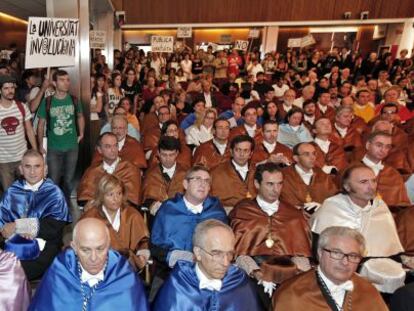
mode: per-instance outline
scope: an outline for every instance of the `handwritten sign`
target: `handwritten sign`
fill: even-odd
[[[310,34],[302,38],[301,43],[301,47],[304,47],[315,44],[316,42],[313,36],[311,35],[313,34]]]
[[[250,29],[249,32],[248,37],[251,38],[258,38],[260,35],[260,30],[258,29]]]
[[[220,43],[225,44],[230,44],[232,41],[232,35],[230,34],[224,34],[220,35]]]
[[[302,38],[291,38],[287,40],[289,41],[288,42],[287,46],[290,48],[301,47],[301,44]]]
[[[90,36],[89,34],[90,42],[90,48],[95,49],[105,49],[106,41],[106,31],[90,31]]]
[[[29,17],[27,32],[25,68],[52,67],[71,66],[75,65],[77,45],[78,43],[79,19],[57,18],[51,18]]]
[[[246,51],[248,49],[249,43],[250,42],[242,40],[238,40],[235,42],[234,49]]]
[[[173,36],[152,36],[151,39],[151,51],[154,52],[163,52],[172,53],[173,51],[174,45],[174,41]]]
[[[192,36],[192,27],[179,27],[177,30],[177,38],[191,38]]]

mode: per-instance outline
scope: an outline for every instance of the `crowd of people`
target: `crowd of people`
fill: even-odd
[[[9,310],[247,310],[380,310],[405,311],[413,309],[414,233],[414,117],[414,60],[405,49],[394,59],[391,54],[362,53],[334,47],[329,53],[310,49],[266,53],[231,50],[193,50],[183,44],[174,54],[145,52],[133,47],[125,51],[115,50],[112,71],[99,50],[94,52],[91,68],[91,100],[84,104],[70,92],[70,75],[62,69],[20,71],[17,53],[11,54],[11,60],[0,62],[0,181],[3,194],[0,201],[0,309]],[[78,185],[75,179],[80,145],[87,134],[96,145],[90,166],[82,173]],[[72,244],[63,246],[64,228],[74,222]],[[70,213],[74,208],[81,212],[80,220]],[[83,113],[86,105],[91,114]],[[72,206],[75,192],[77,204]]]

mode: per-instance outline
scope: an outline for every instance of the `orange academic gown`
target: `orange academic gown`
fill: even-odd
[[[335,142],[331,142],[327,153],[324,153],[320,147],[315,142],[314,144],[316,152],[316,160],[315,167],[321,168],[326,165],[331,166],[335,166],[341,172],[347,165],[347,161],[345,153],[341,145],[336,144]]]
[[[223,155],[221,155],[219,151],[214,144],[212,139],[206,142],[199,145],[195,150],[192,161],[193,165],[198,164],[203,165],[211,170],[220,164],[228,161],[231,157],[229,146],[228,143]]]
[[[251,161],[252,165],[255,165],[268,159],[271,155],[275,155],[279,153],[282,153],[292,164],[293,160],[293,154],[290,148],[278,142],[277,141],[275,149],[270,153],[267,150],[262,143],[256,145],[252,156]]]
[[[234,137],[241,135],[248,135],[248,133],[244,125],[241,125],[231,129],[229,138],[229,142],[231,142]],[[261,143],[263,139],[263,135],[261,127],[257,126],[254,138],[255,144],[257,144]]]

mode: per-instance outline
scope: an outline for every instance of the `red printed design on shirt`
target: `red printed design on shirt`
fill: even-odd
[[[13,135],[16,133],[16,129],[20,123],[18,119],[16,117],[12,116],[13,117],[7,117],[2,120],[1,123],[2,128],[4,128],[8,136],[9,135]]]

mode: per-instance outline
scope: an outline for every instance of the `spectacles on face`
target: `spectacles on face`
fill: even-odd
[[[323,250],[329,253],[330,257],[331,258],[335,260],[342,260],[346,257],[348,261],[349,262],[357,264],[362,260],[362,256],[358,254],[354,253],[352,253],[346,254],[340,251],[323,248]]]
[[[201,185],[203,184],[210,185],[211,183],[211,179],[209,178],[204,179],[201,177],[197,176],[195,177],[188,177],[187,179],[188,181],[192,181],[192,180],[197,184]]]
[[[231,251],[232,252],[227,252],[215,250],[211,252],[210,252],[199,246],[197,247],[199,248],[206,253],[211,256],[214,261],[221,261],[224,259],[226,259],[231,262],[234,261],[235,253]]]

